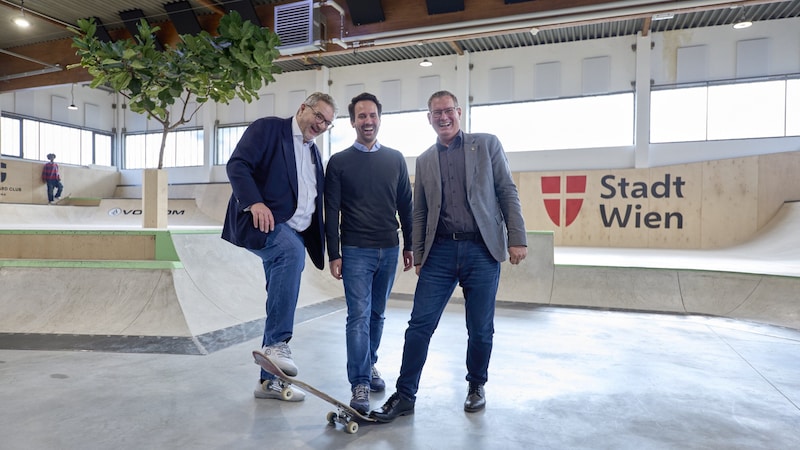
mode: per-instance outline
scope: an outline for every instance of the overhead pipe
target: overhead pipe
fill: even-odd
[[[57,64],[52,64],[38,60],[19,54],[6,50],[0,48],[0,53],[6,54],[10,56],[45,66],[46,68],[28,72],[8,75],[0,77],[0,81],[6,81],[12,79],[55,72],[64,70],[64,68]]]
[[[61,67],[48,67],[42,69],[20,73],[6,75],[4,76],[0,76],[0,81],[6,81],[19,78],[23,78],[33,76],[56,72],[63,70]]]
[[[339,12],[340,18],[340,33],[339,38],[334,38],[327,41],[327,42],[336,44],[340,46],[344,49],[348,49],[348,45],[344,41],[344,24],[345,12],[343,8],[335,2],[330,0],[323,0],[318,3],[314,3],[314,7],[318,8],[324,6],[329,6],[335,9]]]

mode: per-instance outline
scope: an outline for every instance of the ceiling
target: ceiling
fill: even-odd
[[[319,48],[283,55],[277,62],[284,72],[413,59],[603,38],[732,24],[743,18],[756,22],[800,17],[800,0],[780,1],[750,0],[744,1],[694,0],[674,1],[614,0],[426,0],[327,0],[317,0],[316,4],[326,33]],[[164,6],[174,0],[25,0],[0,0],[0,91],[90,80],[86,72],[75,70],[68,71],[63,68],[77,61],[66,26],[75,24],[79,18],[94,17],[99,18],[113,40],[130,37],[120,13],[138,9],[150,23],[161,27],[158,37],[164,43],[174,42],[180,32]],[[183,11],[193,15],[202,29],[213,31],[221,15],[243,3],[254,12],[262,25],[274,29],[274,7],[295,1],[259,0],[183,0]],[[10,22],[23,11],[32,26],[21,30]],[[439,8],[453,8],[448,12],[429,11],[427,3]],[[660,15],[674,16],[666,20],[656,20]]]

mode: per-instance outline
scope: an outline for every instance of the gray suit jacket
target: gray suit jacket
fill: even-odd
[[[506,259],[508,246],[527,246],[526,232],[517,188],[513,181],[507,159],[500,142],[495,135],[481,133],[471,134],[464,133],[464,143],[467,198],[482,237],[491,255],[500,263]],[[440,166],[437,146],[433,145],[416,159],[412,236],[415,265],[423,264],[433,244],[442,204],[442,187]]]

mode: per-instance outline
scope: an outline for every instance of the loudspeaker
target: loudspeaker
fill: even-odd
[[[236,11],[239,13],[243,20],[249,20],[254,24],[261,27],[265,26],[261,22],[250,0],[232,0],[224,3],[224,7],[229,11]]]
[[[372,23],[381,22],[385,20],[385,18],[380,0],[347,0],[347,3],[353,25],[360,25]]]
[[[178,34],[184,34],[195,35],[199,34],[202,30],[196,16],[194,11],[188,1],[182,0],[163,5]]]
[[[118,14],[123,21],[128,32],[134,37],[139,35],[138,29],[138,25],[141,19],[147,21],[143,12],[141,9],[133,9],[135,10],[122,11]],[[162,51],[164,50],[163,46],[159,40],[155,38],[155,43],[157,50]]]
[[[464,0],[426,0],[428,12],[430,14],[450,13],[464,10]]]

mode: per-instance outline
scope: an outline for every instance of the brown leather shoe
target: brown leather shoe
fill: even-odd
[[[464,410],[467,412],[476,412],[485,408],[485,394],[484,385],[482,384],[470,382],[467,397],[464,404]]]
[[[414,413],[414,401],[402,399],[399,394],[394,392],[380,409],[374,410],[369,415],[380,422],[387,423],[393,421],[398,416],[410,415]]]

